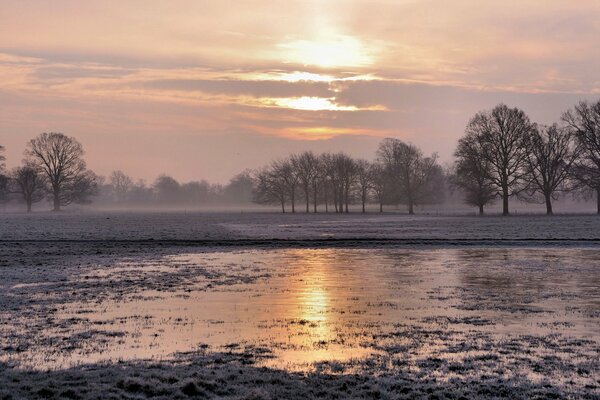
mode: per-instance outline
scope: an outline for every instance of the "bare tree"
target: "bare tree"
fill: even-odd
[[[299,179],[298,175],[289,159],[274,161],[271,166],[272,171],[285,185],[287,193],[287,197],[289,198],[291,205],[291,209],[292,213],[296,213],[295,205],[297,189],[298,189],[300,179]]]
[[[131,191],[134,185],[132,179],[122,171],[118,170],[112,172],[110,176],[110,183],[112,187],[113,193],[117,201],[121,203],[127,199],[127,196]]]
[[[26,163],[26,164],[13,170],[12,174],[12,178],[15,187],[14,192],[21,195],[27,207],[27,212],[32,212],[32,204],[43,200],[45,196],[45,186],[46,188],[44,177],[39,171],[39,167],[34,164]]]
[[[0,145],[0,202],[4,208],[8,200],[9,192],[10,191],[9,186],[10,180],[5,171],[5,161],[6,159],[4,155],[5,147]]]
[[[390,185],[391,181],[384,166],[378,163],[374,163],[370,165],[370,172],[372,189],[376,199],[379,205],[379,212],[382,213],[383,211],[383,205],[387,198]]]
[[[362,207],[362,213],[366,213],[366,204],[369,199],[369,193],[371,189],[372,185],[372,173],[373,171],[369,162],[365,160],[355,160],[356,179],[357,187]]]
[[[519,193],[523,188],[523,183],[527,170],[528,161],[527,138],[534,127],[525,113],[517,108],[510,108],[504,104],[500,104],[490,111],[479,112],[469,123],[466,130],[467,134],[472,134],[480,137],[484,157],[491,165],[491,173],[489,177],[493,183],[501,189],[503,202],[503,215],[509,215],[509,197]]]
[[[37,164],[45,176],[52,196],[54,210],[59,211],[61,207],[73,203],[87,202],[97,189],[97,177],[87,169],[83,158],[84,152],[80,143],[75,139],[60,133],[43,133],[28,143],[28,147],[25,153],[29,160]]]
[[[397,201],[408,205],[409,214],[414,214],[414,205],[423,204],[439,200],[441,194],[433,183],[443,174],[441,168],[437,163],[437,155],[434,154],[430,157],[424,157],[420,149],[413,145],[407,144],[397,139],[386,138],[381,143],[377,152],[378,162],[382,164],[391,180],[391,184],[394,190],[394,195]]]
[[[259,204],[280,204],[282,213],[286,212],[285,206],[287,190],[287,186],[282,176],[271,168],[266,168],[256,173],[253,196],[253,201]]]
[[[578,157],[579,152],[572,139],[572,135],[569,131],[554,124],[550,126],[539,126],[532,130],[528,139],[527,178],[528,186],[525,192],[532,201],[540,201],[535,197],[542,196],[541,202],[545,202],[547,215],[553,215],[552,202],[558,192],[572,190],[568,184],[572,167]]]
[[[575,137],[581,151],[580,156],[574,166],[573,170],[574,174],[579,181],[596,192],[597,202],[597,212],[600,216],[600,100],[594,103],[583,101],[576,105],[573,110],[567,111],[562,118],[570,131]]]
[[[5,168],[5,164],[6,158],[3,153],[5,152],[5,147],[1,145],[0,146],[0,173],[3,173]]]
[[[480,135],[469,133],[460,139],[456,150],[454,154],[457,159],[453,168],[453,173],[450,179],[450,184],[463,190],[465,195],[464,200],[466,204],[472,205],[478,207],[480,216],[484,214],[484,206],[493,202],[498,193],[497,188],[490,179],[491,173],[491,163],[484,155],[482,140]]]
[[[290,160],[303,191],[306,204],[306,211],[308,214],[310,207],[310,200],[311,188],[314,192],[314,201],[315,213],[316,211],[316,184],[319,171],[319,159],[313,152],[309,151],[300,154],[291,156]]]

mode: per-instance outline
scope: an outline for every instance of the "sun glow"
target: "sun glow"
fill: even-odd
[[[373,58],[370,52],[362,42],[354,37],[342,35],[336,35],[324,39],[314,40],[298,40],[278,45],[284,53],[284,62],[289,63],[296,63],[306,65],[312,65],[324,68],[347,67],[359,67],[369,65],[373,63]]]
[[[272,103],[276,106],[300,110],[315,111],[356,111],[359,109],[354,106],[344,106],[335,103],[335,98],[308,97],[289,98],[278,98],[272,99]]]

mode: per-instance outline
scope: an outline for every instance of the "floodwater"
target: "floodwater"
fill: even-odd
[[[348,362],[386,355],[412,360],[459,360],[509,345],[530,351],[532,357],[545,358],[549,353],[570,358],[576,346],[582,357],[597,357],[600,340],[600,250],[589,248],[384,248],[380,249],[294,249],[199,252],[166,255],[146,260],[124,260],[108,266],[80,270],[72,266],[49,290],[47,281],[14,283],[5,291],[13,304],[32,295],[42,300],[27,313],[16,313],[22,304],[2,311],[0,360],[15,366],[50,370],[94,362],[144,359],[167,360],[180,351],[232,351],[251,347],[268,355],[259,361],[260,365],[302,371],[322,362]],[[539,344],[541,340],[558,344],[555,348]]]

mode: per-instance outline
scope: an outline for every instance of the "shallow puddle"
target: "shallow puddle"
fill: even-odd
[[[258,361],[261,365],[302,371],[320,362],[345,362],[385,354],[400,354],[409,358],[440,357],[449,361],[477,356],[483,350],[475,343],[483,334],[508,344],[514,338],[552,337],[592,342],[589,352],[597,352],[600,339],[600,251],[592,249],[527,248],[443,249],[412,249],[313,249],[251,250],[170,255],[151,260],[137,262],[130,260],[100,269],[88,268],[83,275],[75,268],[49,292],[41,283],[15,284],[5,293],[16,302],[20,301],[17,291],[26,291],[44,300],[26,316],[3,310],[0,360],[21,367],[58,368],[94,362],[139,359],[168,359],[176,353],[205,349],[209,351],[235,351],[246,348],[261,349],[268,356]],[[70,301],[68,293],[78,293],[86,289],[86,300]]]

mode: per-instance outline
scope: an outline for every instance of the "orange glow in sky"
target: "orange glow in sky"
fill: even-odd
[[[119,168],[135,177],[151,179],[164,172],[184,180],[202,177],[221,183],[244,168],[257,168],[271,158],[306,149],[317,151],[344,151],[363,158],[371,158],[380,139],[389,135],[421,146],[426,153],[437,151],[443,160],[449,160],[468,120],[475,112],[501,102],[524,108],[536,122],[551,123],[578,100],[600,96],[600,52],[596,51],[600,28],[600,3],[594,0],[564,1],[508,0],[503,2],[406,0],[250,1],[232,5],[221,1],[176,0],[161,2],[107,0],[99,2],[22,0],[3,0],[0,12],[0,145],[6,146],[7,166],[19,164],[26,141],[44,131],[59,131],[78,138],[85,147],[89,166],[104,176]],[[228,154],[235,147],[241,154],[233,160]]]

